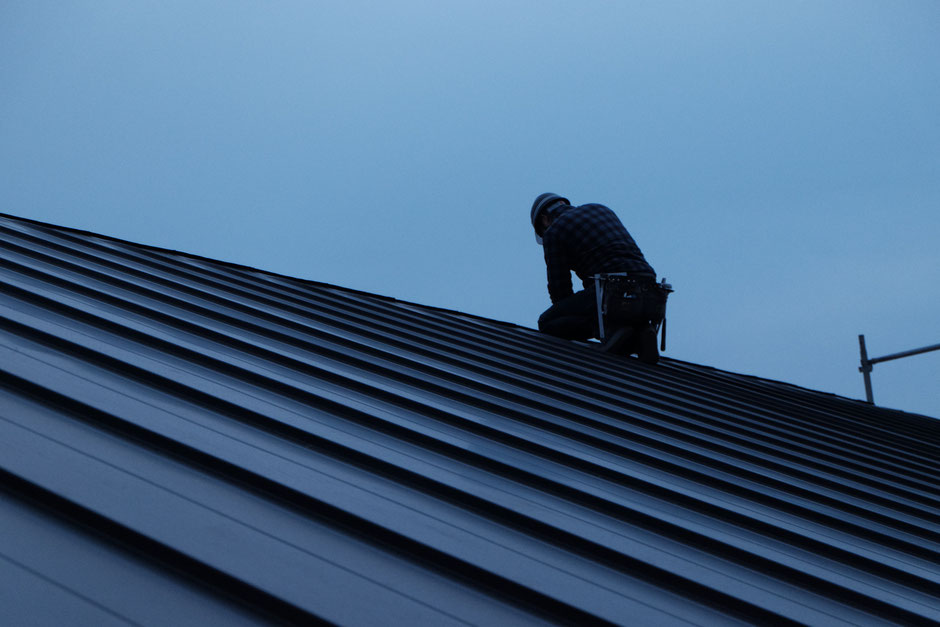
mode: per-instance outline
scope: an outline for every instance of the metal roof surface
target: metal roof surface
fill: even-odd
[[[351,625],[540,624],[934,624],[940,617],[940,421],[809,390],[665,358],[651,367],[516,326],[16,218],[0,215],[0,615],[6,624],[232,624],[328,622]]]

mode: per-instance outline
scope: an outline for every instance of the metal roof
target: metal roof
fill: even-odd
[[[405,625],[569,623],[580,624],[930,624],[940,617],[940,421],[792,386],[664,358],[652,367],[512,325],[16,218],[0,215],[0,613],[8,624],[229,624],[274,622]]]

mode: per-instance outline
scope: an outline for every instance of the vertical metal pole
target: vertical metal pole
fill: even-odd
[[[666,325],[665,306],[668,299],[669,290],[671,291],[668,285],[666,278],[662,277],[660,285],[661,291],[662,289],[664,301],[663,318],[661,322],[661,340],[660,351],[665,353],[666,347]]]
[[[872,387],[870,374],[872,370],[872,365],[868,358],[864,335],[860,333],[859,338],[861,365],[859,369],[863,374],[867,402],[874,404]]]
[[[595,275],[595,280],[596,302],[598,321],[598,340],[603,343],[605,341],[606,337],[603,318],[603,284],[601,275]]]

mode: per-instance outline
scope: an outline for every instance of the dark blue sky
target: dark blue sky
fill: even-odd
[[[856,335],[865,332],[873,356],[940,342],[940,2],[925,1],[703,2],[254,2],[233,0],[164,2],[6,0],[0,9],[0,211],[531,326],[548,302],[540,249],[533,242],[527,218],[531,199],[544,190],[610,206],[620,215],[658,272],[677,287],[670,305],[670,356],[853,397],[863,396]],[[879,404],[940,416],[940,352],[875,367],[875,394]]]

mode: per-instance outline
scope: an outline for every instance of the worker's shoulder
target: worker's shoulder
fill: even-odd
[[[594,218],[592,217],[614,215],[612,210],[607,206],[597,203],[589,203],[571,207],[563,212],[558,218],[559,220],[576,221]]]
[[[578,206],[578,208],[585,211],[604,212],[609,212],[613,211],[607,206],[599,203],[589,203]]]

